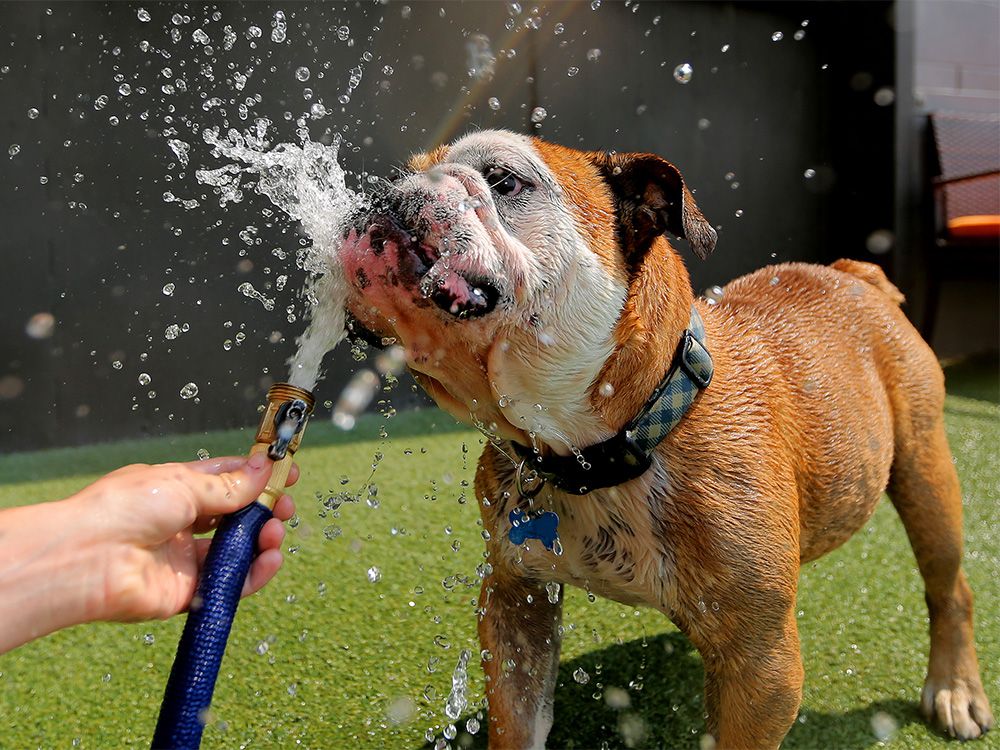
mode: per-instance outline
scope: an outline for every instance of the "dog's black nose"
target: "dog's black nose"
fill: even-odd
[[[496,286],[487,280],[455,273],[458,283],[436,284],[429,297],[433,303],[446,312],[462,319],[481,317],[493,311],[499,302],[500,293]]]

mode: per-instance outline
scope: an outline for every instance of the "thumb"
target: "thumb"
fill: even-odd
[[[253,502],[263,491],[271,474],[273,464],[264,453],[256,453],[247,460],[225,459],[209,462],[200,462],[190,465],[193,472],[204,475],[194,478],[197,512],[199,516],[224,514],[233,512]]]

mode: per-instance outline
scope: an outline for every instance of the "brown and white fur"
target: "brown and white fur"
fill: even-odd
[[[491,748],[542,748],[552,723],[562,603],[550,604],[545,583],[573,584],[618,601],[657,608],[684,631],[704,658],[707,728],[722,748],[777,747],[798,713],[803,679],[795,614],[798,567],[842,544],[866,522],[885,489],[902,517],[924,579],[930,615],[931,659],[921,701],[924,713],[952,736],[976,738],[994,722],[980,679],[973,638],[972,595],[962,571],[961,497],[942,422],[943,376],[933,354],[898,308],[903,298],[876,266],[842,259],[830,267],[800,264],[775,265],[731,282],[718,305],[694,299],[685,265],[663,235],[685,236],[701,256],[711,251],[716,239],[675,167],[654,155],[577,151],[509,132],[486,130],[412,159],[410,172],[381,192],[347,231],[340,261],[351,291],[348,307],[360,328],[399,340],[414,376],[445,411],[494,435],[480,459],[476,481],[492,570],[482,584],[479,629],[487,678]],[[612,436],[638,412],[666,371],[694,303],[702,316],[715,366],[714,380],[656,450],[652,468],[634,481],[579,497],[545,487],[533,506],[558,512],[561,556],[532,541],[517,547],[508,540],[508,513],[519,504],[510,441],[563,456]]]

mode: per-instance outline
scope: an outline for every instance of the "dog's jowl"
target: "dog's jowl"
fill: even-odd
[[[842,259],[830,267],[799,264],[776,265],[730,282],[717,305],[694,299],[684,264],[665,236],[683,237],[704,258],[717,240],[676,166],[654,155],[577,151],[508,132],[486,130],[412,159],[410,172],[382,188],[351,221],[341,254],[354,332],[398,340],[415,377],[443,409],[490,435],[475,478],[492,571],[482,583],[479,628],[487,680],[490,747],[542,747],[552,723],[561,607],[552,582],[575,585],[618,601],[656,608],[671,618],[699,650],[705,663],[706,729],[722,748],[777,747],[797,714],[804,680],[794,611],[799,566],[841,545],[866,522],[885,490],[906,526],[925,584],[930,616],[930,664],[920,703],[925,714],[954,737],[976,738],[994,722],[979,674],[973,636],[972,596],[961,569],[961,497],[942,422],[943,376],[934,356],[900,311],[900,294],[875,265]]]

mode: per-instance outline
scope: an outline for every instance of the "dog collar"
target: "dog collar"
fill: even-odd
[[[640,476],[651,466],[653,452],[662,439],[681,421],[699,393],[710,384],[714,370],[711,355],[706,347],[704,327],[700,314],[692,306],[689,326],[683,333],[668,371],[641,411],[620,431],[609,439],[581,450],[570,456],[549,455],[544,457],[530,449],[515,443],[513,447],[522,459],[517,472],[518,492],[525,498],[534,497],[547,482],[568,493],[582,495],[594,490],[618,485]]]

